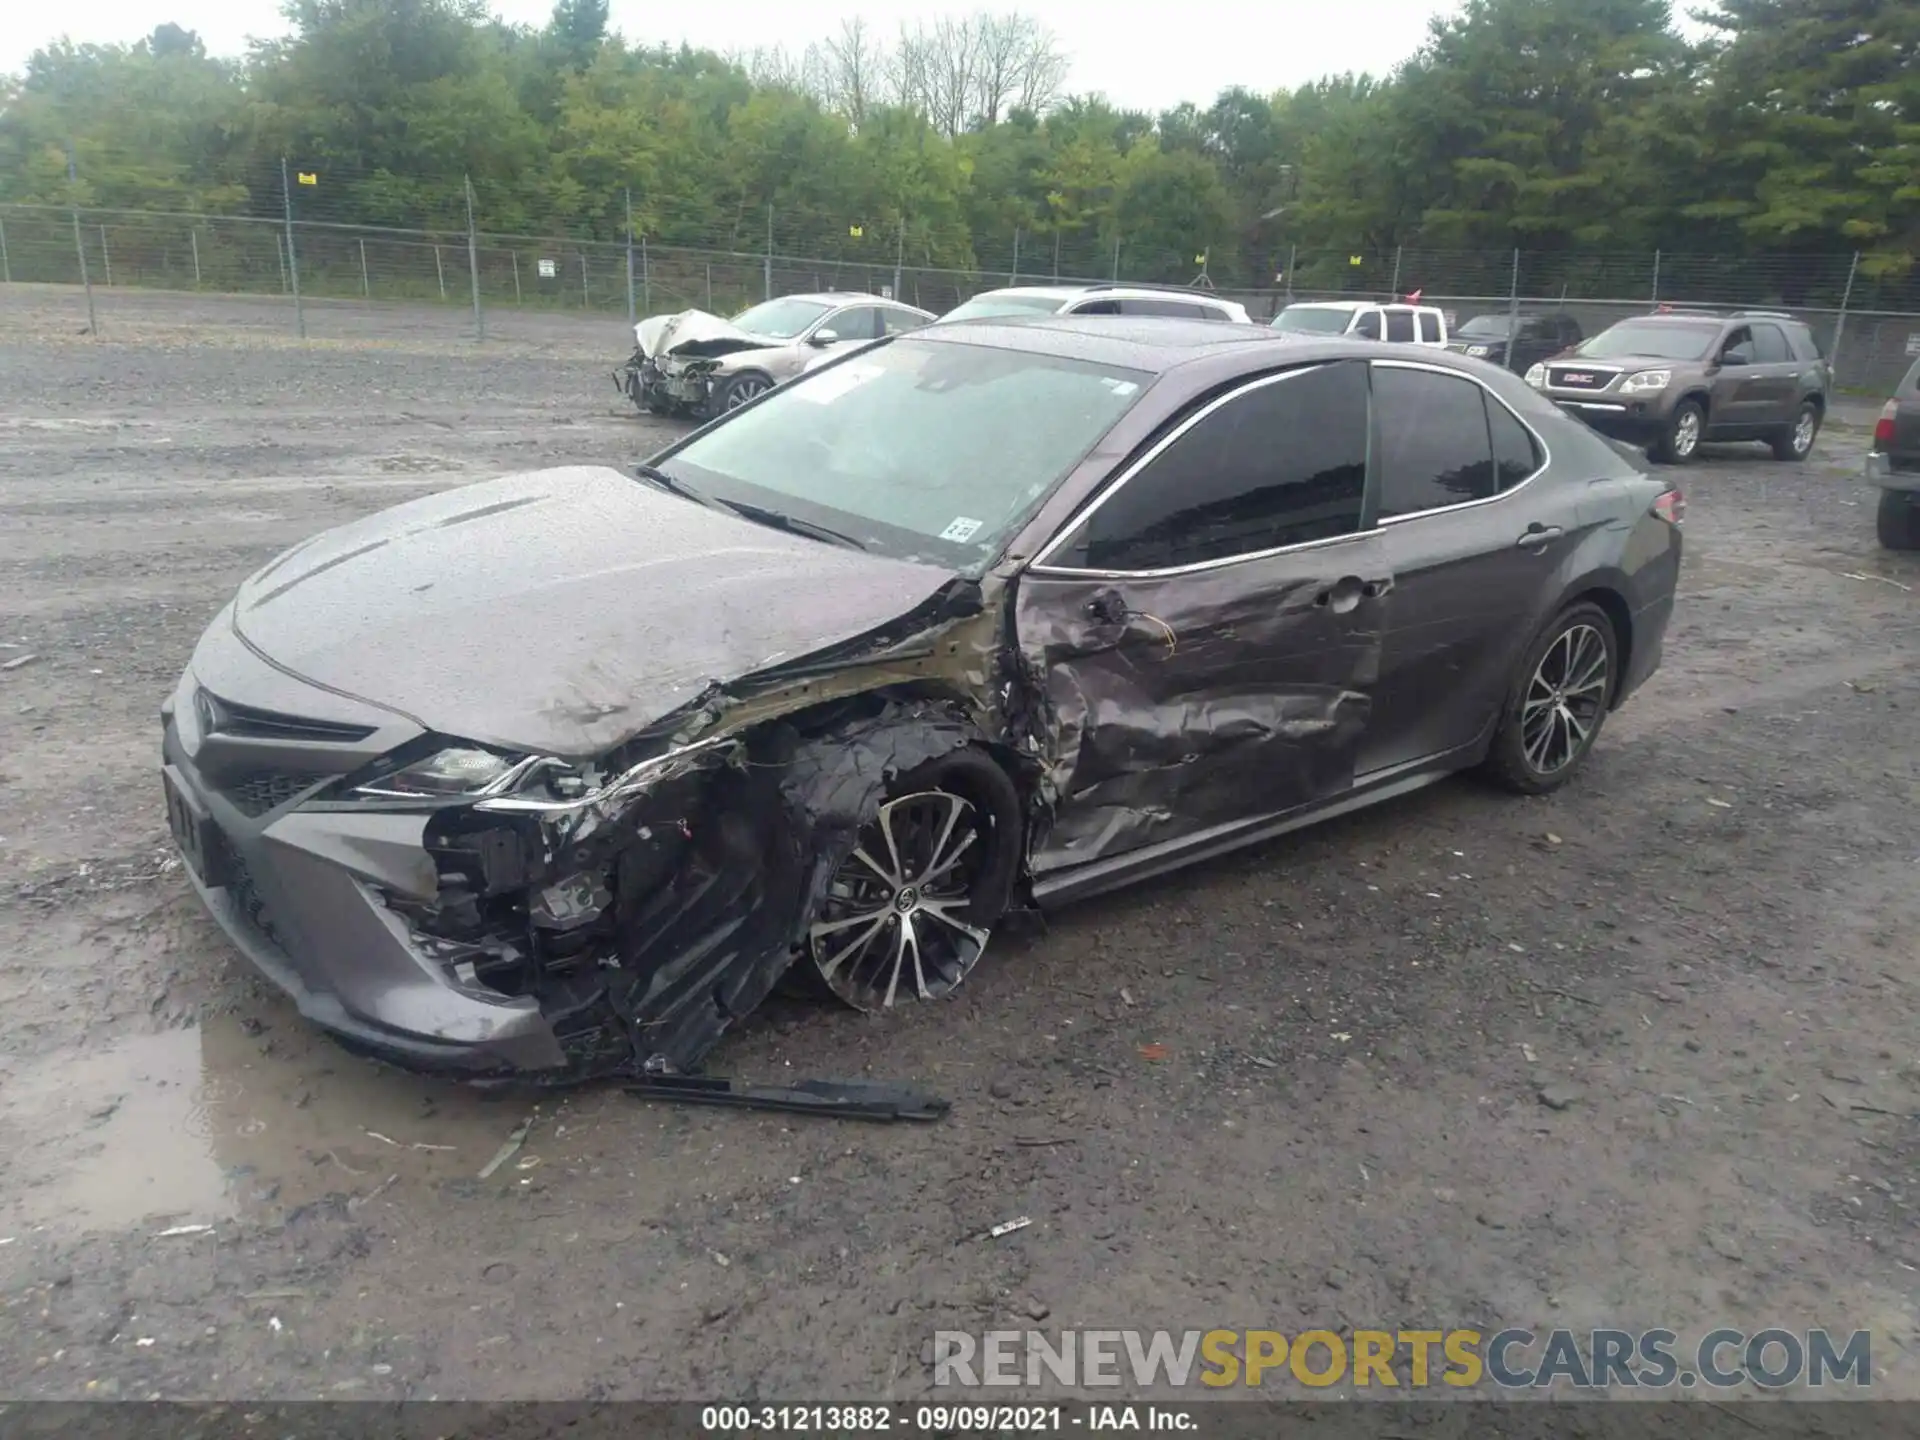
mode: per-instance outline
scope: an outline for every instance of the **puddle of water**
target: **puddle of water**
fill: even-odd
[[[0,1234],[41,1227],[67,1232],[221,1220],[301,1204],[331,1193],[366,1193],[390,1177],[429,1182],[476,1175],[526,1113],[526,1101],[491,1101],[471,1090],[396,1073],[349,1055],[288,1011],[265,1022],[223,1014],[200,1026],[126,1038],[79,1053],[57,1055],[0,1079],[0,1149],[11,1172],[0,1203]]]

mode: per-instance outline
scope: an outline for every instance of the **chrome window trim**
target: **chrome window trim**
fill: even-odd
[[[1260,376],[1219,396],[1194,412],[1120,473],[1084,510],[1071,517],[1026,567],[1027,573],[1065,577],[1094,578],[1160,578],[1206,572],[1292,552],[1321,548],[1375,535],[1377,531],[1362,529],[1342,535],[1172,567],[1147,570],[1113,570],[1049,565],[1048,558],[1082,528],[1108,501],[1185,434],[1226,405],[1260,389],[1345,361],[1325,361]]]
[[[1049,565],[1047,559],[1096,513],[1102,505],[1188,431],[1223,406],[1260,388],[1343,361],[1325,361],[1260,377],[1213,400],[1185,420],[1112,481],[1090,505],[1067,522],[1026,567],[1028,573],[1065,577],[1155,579],[1205,572],[1290,553],[1318,549],[1381,533],[1389,526],[1497,503],[1521,492],[1552,467],[1551,448],[1544,436],[1490,387],[1464,371],[1420,361],[1397,359],[1368,359],[1369,366],[1419,370],[1463,380],[1481,389],[1484,398],[1500,405],[1532,436],[1542,458],[1538,467],[1520,482],[1494,495],[1375,520],[1373,526],[1346,534],[1176,567],[1146,570],[1111,570]]]
[[[1410,521],[1489,505],[1506,500],[1529,486],[1551,467],[1552,457],[1547,440],[1532,425],[1501,397],[1477,378],[1454,369],[1411,360],[1385,359],[1369,362],[1377,367],[1427,371],[1466,381],[1481,390],[1484,401],[1499,404],[1532,438],[1539,449],[1541,463],[1521,481],[1490,496],[1467,500],[1375,520],[1376,528],[1382,529]]]

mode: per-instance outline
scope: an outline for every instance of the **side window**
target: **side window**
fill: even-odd
[[[887,308],[880,311],[885,331],[888,335],[904,333],[921,328],[930,323],[927,318],[912,311],[896,308]]]
[[[1122,313],[1187,318],[1204,318],[1205,313],[1199,305],[1188,302],[1145,297],[1130,297],[1121,302]]]
[[[1402,309],[1386,311],[1386,338],[1389,342],[1402,343],[1410,343],[1415,339],[1414,317],[1413,312]]]
[[[1441,338],[1440,317],[1436,314],[1423,312],[1417,314],[1420,341],[1430,343],[1438,343]]]
[[[854,307],[834,313],[821,327],[833,330],[840,341],[878,339],[881,334],[879,309],[872,307]]]
[[[1507,407],[1495,398],[1482,392],[1490,431],[1497,492],[1504,492],[1531,477],[1540,467],[1544,458],[1533,435]]]
[[[1080,315],[1117,315],[1121,313],[1119,301],[1110,299],[1083,302],[1073,307],[1069,313]]]
[[[1365,365],[1350,360],[1292,372],[1242,392],[1194,425],[1097,507],[1057,560],[1068,567],[1129,571],[1166,569],[1241,556],[1358,531],[1368,462],[1368,392]]]
[[[1362,313],[1350,332],[1357,337],[1377,340],[1382,339],[1381,316],[1379,311],[1369,311]]]
[[[1803,362],[1817,360],[1823,357],[1818,342],[1811,329],[1803,325],[1796,324],[1784,327],[1795,358]]]
[[[1494,463],[1486,409],[1479,386],[1466,380],[1429,371],[1375,366],[1373,383],[1382,441],[1379,471],[1380,494],[1379,519],[1409,515],[1496,494]]]
[[[1791,359],[1785,336],[1775,325],[1756,324],[1753,328],[1755,358],[1756,363],[1767,364],[1789,363]]]
[[[1754,362],[1754,349],[1753,334],[1750,327],[1742,326],[1730,331],[1723,341],[1719,353],[1723,360],[1736,359],[1749,364]]]

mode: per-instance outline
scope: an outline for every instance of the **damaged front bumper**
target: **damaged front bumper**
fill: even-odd
[[[326,773],[295,768],[306,755],[249,753],[243,738],[207,733],[201,687],[189,677],[163,710],[163,779],[169,825],[195,890],[233,944],[312,1021],[353,1044],[411,1068],[483,1074],[561,1070],[568,1060],[538,1002],[463,986],[414,941],[386,897],[433,890],[434,878],[422,837],[428,817],[418,814],[308,814],[299,809],[299,797],[331,779]],[[253,749],[294,751],[295,744],[271,744]]]
[[[781,722],[707,739],[639,741],[591,765],[533,756],[510,766],[502,782],[460,797],[400,797],[382,789],[406,764],[455,744],[385,712],[312,689],[265,664],[231,636],[221,617],[163,710],[163,777],[169,825],[198,894],[234,944],[316,1024],[404,1068],[558,1081],[691,1072],[731,1024],[757,1007],[803,950],[808,925],[889,774],[965,743],[971,732],[944,712],[851,714],[831,730],[803,733]]]
[[[718,360],[708,359],[654,358],[637,348],[626,362],[613,372],[613,384],[638,408],[658,414],[679,412],[704,414],[708,411],[718,380]]]

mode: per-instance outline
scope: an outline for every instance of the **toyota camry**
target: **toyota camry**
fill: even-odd
[[[1092,895],[1473,769],[1524,795],[1555,790],[1579,770],[1609,717],[1658,667],[1681,559],[1681,494],[1505,370],[1464,356],[1178,319],[1048,317],[930,328],[880,341],[720,417],[634,468],[554,468],[438,493],[315,536],[255,572],[207,628],[162,716],[166,813],[197,890],[234,943],[320,1026],[402,1064],[480,1076],[686,1073],[791,970],[852,1006],[877,1011],[954,992],[1012,913]]]

